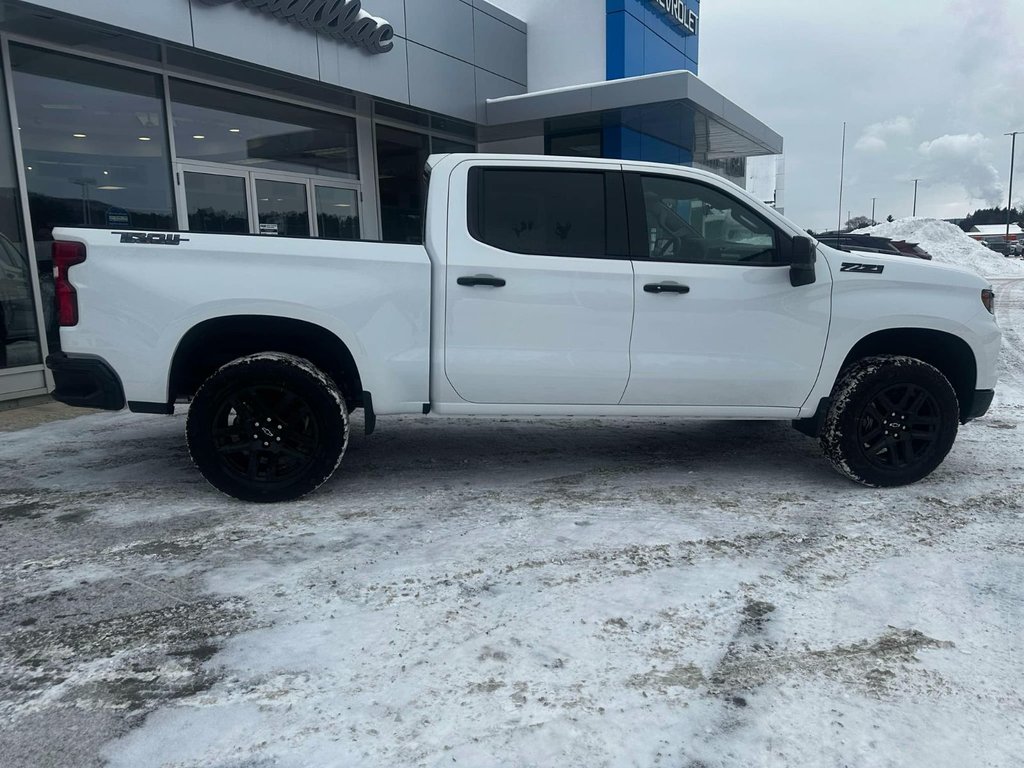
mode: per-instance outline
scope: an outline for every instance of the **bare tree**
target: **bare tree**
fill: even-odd
[[[875,223],[870,218],[863,216],[858,216],[850,219],[846,222],[846,229],[849,231],[866,227],[871,226]]]

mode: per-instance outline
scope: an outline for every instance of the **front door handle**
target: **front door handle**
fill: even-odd
[[[476,275],[474,276],[466,276],[457,278],[457,284],[461,286],[479,286],[502,287],[506,285],[506,280],[489,275]]]
[[[666,293],[687,294],[690,290],[689,286],[683,285],[670,280],[665,282],[646,284],[643,290],[648,293],[659,294]]]

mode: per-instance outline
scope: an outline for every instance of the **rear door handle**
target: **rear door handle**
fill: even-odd
[[[666,282],[646,284],[643,290],[648,293],[659,294],[666,293],[687,294],[690,290],[689,286],[684,285],[671,281]]]
[[[474,276],[466,276],[457,278],[457,284],[461,286],[479,286],[502,287],[506,285],[506,280],[489,275],[476,275]]]

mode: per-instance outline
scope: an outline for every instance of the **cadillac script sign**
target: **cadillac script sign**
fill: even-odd
[[[370,53],[385,53],[393,49],[394,27],[382,18],[375,17],[362,10],[361,0],[200,0],[205,4],[215,6],[235,2],[257,11],[269,14],[281,19],[356,45],[364,46]]]

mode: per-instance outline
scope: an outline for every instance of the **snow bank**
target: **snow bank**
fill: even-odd
[[[906,218],[858,230],[855,234],[872,234],[893,239],[919,243],[924,250],[931,254],[936,262],[965,267],[986,277],[1015,276],[1024,276],[1024,262],[1002,256],[969,237],[957,226],[940,220],[925,218]]]

